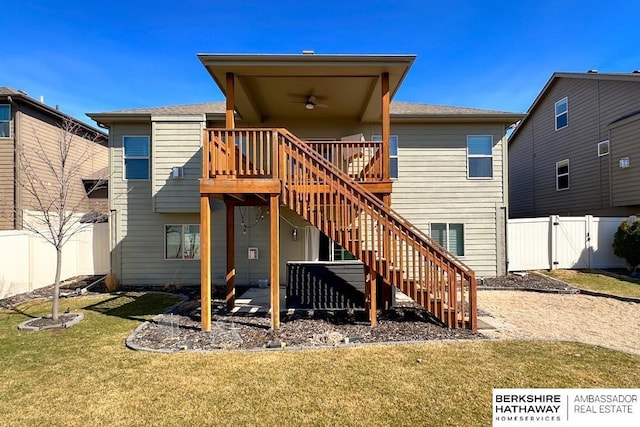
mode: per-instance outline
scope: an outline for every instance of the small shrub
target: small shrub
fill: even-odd
[[[635,269],[640,263],[640,220],[633,221],[635,222],[626,221],[621,224],[615,234],[612,246],[615,255],[626,260],[629,270],[635,273]]]
[[[120,283],[118,277],[112,274],[108,274],[105,278],[105,287],[108,293],[109,292],[113,292],[117,291],[120,287]]]

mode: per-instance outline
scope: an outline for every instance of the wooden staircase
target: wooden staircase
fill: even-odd
[[[304,142],[285,129],[206,129],[204,154],[209,177],[222,177],[232,175],[237,177],[277,179],[281,184],[281,202],[362,261],[372,284],[378,277],[388,286],[394,286],[410,297],[443,323],[454,328],[460,327],[477,330],[476,283],[474,272],[366,189],[366,183],[380,179],[382,150],[372,142],[349,142],[349,146],[339,143],[327,152]],[[236,150],[225,149],[230,144],[235,144]],[[375,291],[369,302],[375,306]]]

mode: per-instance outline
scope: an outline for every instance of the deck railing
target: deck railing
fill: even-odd
[[[454,327],[463,327],[475,330],[477,326],[476,283],[473,271],[370,193],[354,179],[355,173],[340,167],[333,161],[333,154],[344,160],[345,151],[337,146],[307,144],[285,129],[249,129],[227,130],[209,129],[206,132],[203,162],[207,163],[205,177],[221,177],[233,175],[240,177],[265,177],[278,178],[282,183],[282,202],[357,257],[374,273],[412,298],[445,324]],[[349,149],[376,149],[369,160],[373,159],[381,153],[380,146],[363,144]],[[227,149],[231,142],[235,145],[233,150]]]
[[[334,167],[348,175],[351,179],[362,182],[379,182],[383,180],[382,169],[382,141],[304,141],[308,146],[330,162]]]

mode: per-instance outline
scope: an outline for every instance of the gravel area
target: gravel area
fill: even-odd
[[[478,291],[478,305],[490,315],[479,318],[495,328],[482,330],[483,334],[491,338],[504,339],[540,339],[577,341],[602,346],[640,355],[640,303],[624,302],[611,298],[574,294],[544,294],[532,292],[492,291]]]

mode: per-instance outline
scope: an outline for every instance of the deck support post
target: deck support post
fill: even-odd
[[[225,124],[227,129],[235,129],[235,118],[234,114],[235,108],[235,77],[234,73],[228,72],[226,74],[226,101]],[[227,142],[228,148],[227,152],[228,154],[228,167],[232,172],[231,177],[234,177],[236,173],[236,162],[235,137],[231,136]]]
[[[211,214],[210,199],[208,195],[201,195],[200,200],[200,237],[201,291],[201,329],[204,331],[211,331],[211,254],[210,250],[211,232]]]
[[[387,261],[387,269],[392,268],[391,261],[392,261],[391,244],[391,235],[389,229],[388,231],[389,224],[384,224],[384,232],[382,244],[383,244],[383,256]],[[382,302],[382,306],[384,310],[390,309],[393,301],[393,297],[394,287],[386,281],[382,280],[381,286],[382,296],[381,294]],[[386,208],[391,208],[391,194],[383,194],[383,203]]]
[[[235,305],[235,279],[236,275],[235,264],[235,211],[233,203],[225,203],[226,209],[226,274],[225,297],[227,311],[231,311]]]
[[[381,103],[382,101],[381,109],[382,113],[381,122],[381,136],[383,144],[383,181],[390,181],[390,100],[389,77],[389,72],[381,73]]]
[[[270,194],[269,198],[270,220],[270,281],[271,313],[271,325],[272,329],[279,329],[280,323],[280,303],[279,266],[279,242],[280,238],[279,229],[280,216],[279,212],[280,198],[280,194]]]
[[[369,311],[369,318],[371,326],[373,327],[377,326],[377,297],[376,293],[377,289],[377,275],[372,269],[365,265],[365,297],[367,301],[366,305]]]

